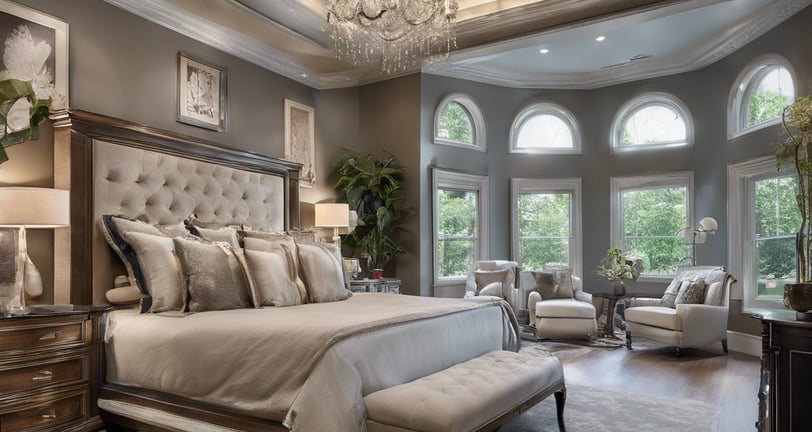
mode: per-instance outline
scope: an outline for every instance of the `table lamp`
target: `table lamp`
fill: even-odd
[[[0,283],[0,314],[7,315],[21,315],[26,313],[25,300],[26,264],[33,266],[27,254],[26,228],[52,228],[68,226],[69,222],[70,195],[69,191],[56,189],[27,187],[0,187],[0,228],[18,228],[17,248],[14,257],[14,266],[4,265],[3,267],[13,269],[15,273],[12,283]]]
[[[315,203],[315,227],[324,228],[333,228],[334,232],[333,241],[340,251],[340,237],[338,233],[339,228],[345,228],[350,226],[350,218],[349,207],[347,203]]]

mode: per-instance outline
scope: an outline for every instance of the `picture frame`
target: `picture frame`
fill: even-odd
[[[314,120],[315,112],[314,108],[285,98],[284,107],[285,159],[303,164],[299,182],[300,187],[312,188],[316,182],[315,163],[315,129]]]
[[[225,67],[219,66],[191,57],[183,52],[178,52],[177,121],[183,123],[220,132],[226,132],[227,102],[227,72]]]
[[[68,65],[69,51],[69,24],[58,18],[28,7],[6,0],[0,0],[0,44],[7,47],[3,55],[18,55],[22,58],[15,63],[31,65],[32,61],[38,63],[33,67],[27,67],[28,73],[8,69],[2,56],[0,59],[0,70],[9,72],[10,77],[32,82],[37,98],[44,99],[52,97],[51,109],[67,109],[69,105],[69,69]],[[32,70],[40,71],[36,76],[29,76]],[[16,45],[20,46],[19,51],[12,48]]]

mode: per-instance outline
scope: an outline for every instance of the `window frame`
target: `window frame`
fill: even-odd
[[[582,178],[577,178],[543,178],[539,179],[515,178],[510,178],[511,202],[511,248],[512,260],[519,262],[520,269],[522,265],[521,261],[518,213],[519,194],[548,193],[571,193],[570,210],[570,266],[573,270],[573,274],[579,277],[583,275],[582,206]]]
[[[451,93],[442,99],[435,110],[433,130],[433,144],[444,145],[475,150],[483,152],[487,152],[486,139],[486,126],[484,116],[480,107],[473,98],[463,93]],[[473,142],[469,144],[464,142],[438,136],[438,131],[442,112],[446,106],[452,102],[457,103],[465,109],[471,124],[473,135]]]
[[[474,240],[474,261],[488,259],[489,233],[489,177],[485,176],[470,174],[432,167],[432,231],[433,243],[432,247],[433,257],[433,286],[455,285],[466,282],[467,275],[452,277],[439,277],[439,204],[438,191],[442,189],[450,189],[467,192],[477,192],[477,219],[476,236]]]
[[[618,110],[612,123],[610,139],[610,153],[614,154],[653,150],[661,150],[675,148],[691,148],[694,144],[694,122],[689,109],[680,99],[670,93],[660,92],[648,92],[637,95],[628,101]],[[684,142],[678,142],[643,144],[628,146],[621,146],[622,135],[626,122],[633,115],[645,107],[659,105],[670,109],[682,117],[686,131],[686,137]]]
[[[514,117],[509,134],[509,153],[514,154],[582,154],[582,148],[580,128],[578,121],[571,111],[558,104],[550,102],[536,102],[525,107]],[[540,115],[550,115],[560,119],[566,124],[569,129],[572,136],[573,148],[517,148],[519,133],[523,125],[530,119]]]
[[[795,91],[792,97],[793,101],[798,97],[798,82],[796,74],[790,62],[784,57],[777,54],[766,54],[756,58],[746,66],[735,80],[730,92],[727,110],[727,131],[728,141],[753,132],[782,123],[782,118],[778,117],[749,127],[745,127],[744,114],[747,108],[744,104],[749,101],[755,89],[754,82],[759,80],[770,70],[775,67],[783,67],[789,72]]]
[[[728,209],[727,213],[728,225],[728,251],[731,273],[739,277],[740,283],[734,285],[731,294],[731,298],[741,299],[743,312],[751,313],[766,309],[785,309],[781,299],[758,299],[757,276],[756,272],[744,270],[750,268],[755,268],[753,264],[756,258],[755,249],[746,247],[755,238],[755,230],[754,218],[755,210],[755,201],[752,195],[752,190],[756,181],[779,177],[796,175],[793,167],[787,167],[787,171],[777,171],[774,156],[766,156],[760,158],[728,165]]]
[[[682,171],[653,175],[648,175],[610,178],[610,245],[625,251],[625,234],[623,228],[624,218],[622,204],[622,192],[629,191],[682,186],[687,188],[686,218],[684,226],[692,226],[694,204],[693,171]],[[643,273],[638,280],[644,282],[668,282],[672,280],[674,275],[658,275]]]

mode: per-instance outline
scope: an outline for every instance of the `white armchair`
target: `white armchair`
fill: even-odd
[[[514,311],[518,311],[519,304],[518,275],[519,270],[518,263],[514,261],[498,260],[475,261],[469,270],[466,282],[466,291],[465,296],[468,297],[479,295],[487,295],[499,297],[507,301]],[[497,271],[503,269],[507,269],[508,273],[503,284],[498,289],[486,289],[477,294],[476,271]]]
[[[642,337],[670,345],[675,348],[675,355],[679,356],[682,348],[702,348],[720,340],[724,352],[728,353],[727,342],[728,306],[730,287],[737,281],[724,267],[697,266],[677,268],[677,275],[667,291],[678,290],[682,282],[703,279],[706,285],[704,302],[700,304],[677,304],[674,308],[663,305],[660,298],[632,298],[629,307],[625,309],[626,331],[626,347],[631,350],[633,338]]]
[[[539,291],[531,291],[528,296],[527,303],[531,326],[535,327],[536,337],[540,339],[593,338],[597,332],[596,310],[592,302],[592,295],[583,291],[582,283],[580,278],[572,276],[573,298],[563,298],[543,299]],[[525,286],[536,286],[536,281],[531,271],[522,271],[520,275],[520,285]]]

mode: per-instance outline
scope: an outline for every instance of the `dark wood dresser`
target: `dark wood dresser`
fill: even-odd
[[[48,431],[93,431],[101,429],[103,425],[97,414],[92,381],[95,375],[97,352],[93,345],[95,325],[90,309],[54,312],[42,311],[23,316],[0,318],[0,432],[21,431],[41,432]]]
[[[810,430],[809,410],[812,405],[812,322],[796,321],[794,311],[775,311],[754,315],[754,318],[760,319],[762,324],[762,343],[761,380],[759,388],[759,417],[756,427],[760,432],[805,432]]]

